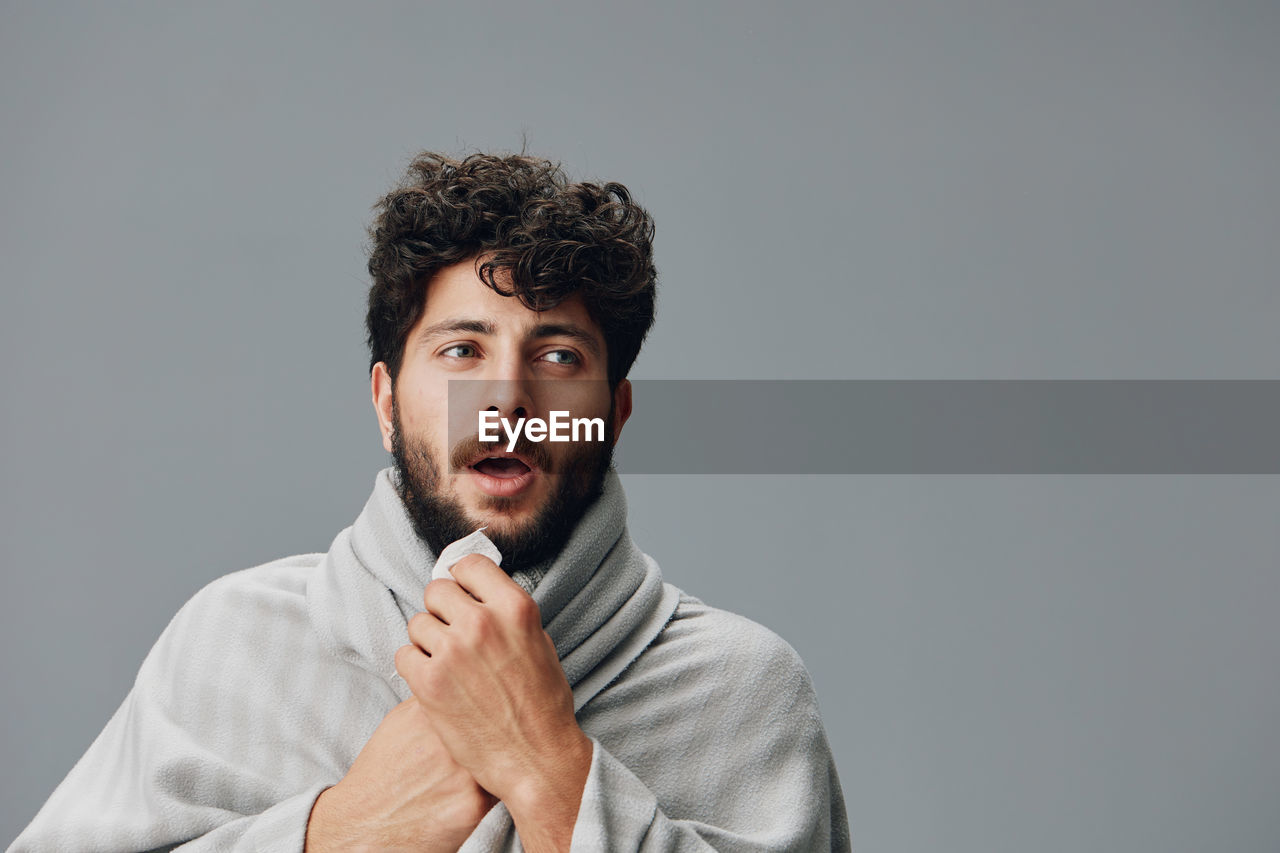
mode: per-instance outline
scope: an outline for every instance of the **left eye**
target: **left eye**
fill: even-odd
[[[571,351],[563,350],[549,352],[543,357],[559,364],[572,364],[577,363],[577,355]]]

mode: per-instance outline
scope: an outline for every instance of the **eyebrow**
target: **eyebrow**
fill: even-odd
[[[485,335],[494,335],[495,327],[491,321],[472,320],[457,318],[453,318],[437,322],[422,329],[416,337],[419,344],[425,345],[433,338],[449,334],[462,332]]]
[[[540,324],[533,329],[531,337],[535,339],[553,337],[566,337],[578,343],[598,358],[602,355],[595,337],[580,327],[572,324],[550,323],[552,324]]]
[[[491,336],[496,334],[496,326],[492,321],[458,318],[450,318],[435,323],[422,329],[417,336],[418,343],[424,346],[434,338],[460,332]],[[578,325],[563,323],[545,323],[535,326],[531,332],[530,337],[536,339],[555,337],[566,337],[578,343],[598,358],[602,356],[600,346],[595,337]]]

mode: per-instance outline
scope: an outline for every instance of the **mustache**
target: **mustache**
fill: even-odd
[[[459,470],[467,467],[478,457],[495,449],[505,451],[505,442],[481,442],[477,434],[460,441],[450,451],[450,465],[453,470]],[[521,432],[513,451],[547,474],[555,473],[553,460],[549,450],[541,443],[534,442]]]

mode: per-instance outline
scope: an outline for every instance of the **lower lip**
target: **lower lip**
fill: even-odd
[[[537,474],[536,469],[531,469],[515,477],[501,478],[488,475],[469,467],[467,470],[474,480],[477,486],[482,492],[495,497],[507,497],[515,495],[521,492],[531,485]]]

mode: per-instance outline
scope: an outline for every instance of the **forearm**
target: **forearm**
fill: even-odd
[[[307,816],[320,789],[318,785],[281,801],[263,812],[234,819],[199,837],[185,843],[174,849],[183,853],[199,853],[221,851],[253,853],[263,850],[300,850],[304,844]]]
[[[344,837],[342,830],[345,824],[340,814],[340,795],[335,792],[335,786],[324,790],[317,798],[310,813],[305,832],[304,853],[330,853],[330,851],[351,850],[351,840]]]
[[[584,790],[592,764],[594,743],[579,731],[580,736],[539,774],[526,777],[517,791],[504,801],[511,815],[523,847],[531,853],[563,853],[569,851]]]

